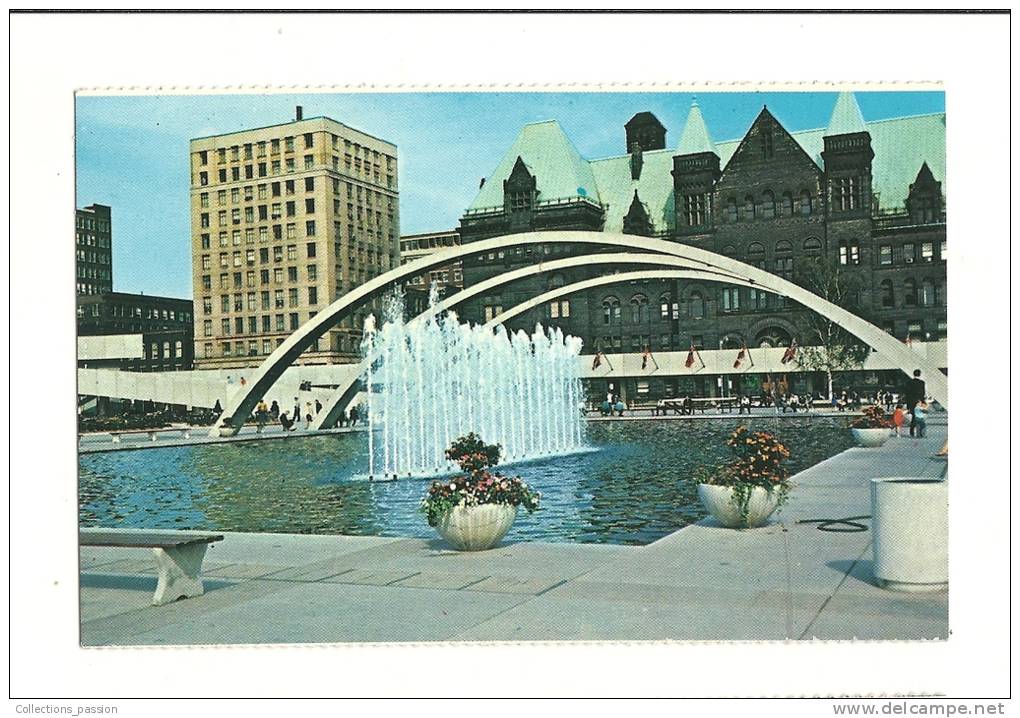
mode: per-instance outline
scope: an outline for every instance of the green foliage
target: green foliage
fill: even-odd
[[[446,452],[447,458],[457,462],[464,474],[442,481],[433,481],[420,505],[429,525],[434,527],[455,507],[494,504],[525,507],[529,512],[537,511],[540,501],[540,493],[532,489],[518,477],[505,477],[497,473],[490,472],[489,468],[497,464],[501,455],[501,447],[497,444],[486,444],[473,432],[454,441]]]

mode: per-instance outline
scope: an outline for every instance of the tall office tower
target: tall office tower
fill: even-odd
[[[196,139],[190,141],[193,280],[195,303],[195,362],[198,369],[256,366],[292,332],[341,295],[399,264],[399,228],[397,146],[325,117],[304,118],[300,106],[293,122]],[[299,362],[320,364],[352,361],[358,357],[362,323],[369,310],[364,309],[331,330],[301,356]]]
[[[76,294],[81,295],[88,295],[112,292],[112,258],[111,207],[103,205],[94,204],[82,209],[76,209]]]

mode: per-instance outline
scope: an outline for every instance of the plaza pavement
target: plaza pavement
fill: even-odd
[[[644,547],[520,542],[473,554],[451,551],[438,539],[232,533],[209,549],[205,564],[206,594],[159,607],[149,605],[155,585],[155,564],[146,549],[80,548],[81,643],[88,646],[165,644],[580,640],[946,639],[948,632],[948,593],[899,593],[875,587],[871,574],[871,532],[829,533],[797,520],[870,514],[870,478],[886,476],[945,477],[948,461],[934,456],[946,439],[945,414],[930,422],[927,439],[892,438],[879,449],[850,449],[797,475],[791,499],[772,523],[754,530],[723,529],[707,518]]]

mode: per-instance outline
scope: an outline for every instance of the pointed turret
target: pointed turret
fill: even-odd
[[[873,197],[871,188],[873,151],[871,145],[871,138],[853,93],[845,92],[839,94],[832,116],[823,138],[824,148],[822,156],[826,178],[828,206],[831,220],[856,218],[870,215]]]
[[[712,196],[714,186],[720,175],[720,159],[716,148],[710,137],[699,106],[695,100],[691,106],[678,148],[678,153],[673,159],[674,194],[677,211],[677,223],[676,230],[678,234],[701,234],[711,231],[713,225]]]
[[[853,92],[841,92],[838,96],[836,103],[824,136],[831,136],[866,132],[867,128],[860,109]]]
[[[688,116],[678,147],[678,155],[705,153],[712,153],[718,155],[718,151],[712,141],[697,101],[693,101]]]
[[[925,160],[922,165],[916,178],[909,188],[909,194],[906,200],[907,210],[915,224],[927,224],[944,221],[941,182],[937,181]]]

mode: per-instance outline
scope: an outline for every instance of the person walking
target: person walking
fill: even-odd
[[[310,430],[311,425],[313,418],[313,414],[314,408],[311,401],[306,401],[305,414],[305,430]]]
[[[319,399],[315,399],[315,413],[317,416],[320,411],[321,411],[322,405]]]
[[[270,416],[272,421],[275,422],[279,419],[280,413],[280,408],[278,402],[274,399],[270,406],[269,411]]]
[[[916,426],[916,438],[924,438],[926,434],[926,419],[929,406],[923,399],[915,406],[911,429],[913,432]]]
[[[256,407],[255,417],[257,426],[257,433],[262,433],[263,430],[267,422],[268,416],[268,409],[264,400],[260,400]]]
[[[295,425],[300,422],[301,414],[301,406],[298,397],[294,397],[294,405],[292,413],[292,418]]]
[[[902,404],[897,404],[892,416],[894,430],[896,437],[901,437],[901,429],[906,419],[906,414]]]
[[[912,377],[908,382],[904,393],[907,410],[911,417],[911,423],[909,432],[911,437],[915,437],[915,410],[919,402],[923,400],[926,394],[925,382],[921,378],[921,369],[915,369]]]

